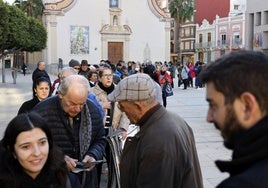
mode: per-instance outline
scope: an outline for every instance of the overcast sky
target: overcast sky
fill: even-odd
[[[4,0],[2,1],[7,2],[11,5],[14,1],[15,0]]]

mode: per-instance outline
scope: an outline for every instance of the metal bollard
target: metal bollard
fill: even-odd
[[[16,84],[17,72],[18,71],[14,70],[12,72],[13,84]]]

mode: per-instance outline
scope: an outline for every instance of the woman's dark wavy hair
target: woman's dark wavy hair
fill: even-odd
[[[50,97],[52,93],[52,88],[51,90],[52,87],[51,82],[47,79],[49,78],[44,77],[40,77],[38,78],[35,80],[34,80],[32,88],[33,90],[33,97],[35,97],[35,93],[34,89],[36,89],[38,85],[42,82],[47,82],[49,86],[49,93],[48,97]]]
[[[29,131],[35,128],[39,128],[46,134],[49,146],[49,153],[48,158],[44,167],[42,170],[46,172],[51,175],[57,182],[53,182],[60,187],[65,187],[66,185],[67,175],[68,171],[64,160],[64,156],[62,152],[53,145],[53,141],[51,132],[46,122],[40,115],[35,112],[28,113],[23,113],[17,116],[11,120],[6,129],[4,135],[3,139],[1,141],[1,158],[0,177],[0,181],[5,181],[12,182],[13,186],[20,185],[19,178],[15,177],[19,175],[18,173],[22,171],[22,168],[18,161],[14,157],[14,144],[15,146],[17,136],[22,132]],[[12,185],[9,186],[12,187]]]
[[[236,51],[223,56],[215,61],[206,66],[200,73],[200,78],[201,82],[205,83],[210,82],[214,83],[216,90],[222,93],[225,97],[225,104],[232,104],[236,98],[240,97],[241,94],[245,92],[249,92],[253,94],[258,102],[262,111],[268,113],[268,96],[267,98],[268,90],[267,84],[268,76],[268,57],[261,52],[246,50],[242,50]]]

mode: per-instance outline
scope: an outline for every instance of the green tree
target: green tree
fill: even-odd
[[[42,0],[14,0],[16,1],[12,4],[14,5],[21,9],[27,16],[32,17],[38,19],[42,24],[42,18],[44,7]],[[28,51],[26,51],[26,63],[29,62],[29,53],[27,52],[32,52],[32,50]],[[45,35],[44,37],[46,38]],[[40,44],[38,41],[37,42]]]
[[[12,52],[20,50],[29,51],[29,52],[40,51],[46,47],[47,33],[45,28],[42,23],[41,23],[36,19],[31,17],[27,17],[18,7],[14,6],[10,6],[0,0],[0,14],[2,15],[0,21],[0,54],[5,56],[4,52]]]
[[[39,51],[45,48],[46,46],[47,36],[47,32],[43,25],[36,19],[31,17],[28,18],[29,24],[28,31],[29,37],[29,41],[28,45],[24,45],[26,46],[21,49],[25,51],[32,52]]]
[[[3,49],[7,49],[6,48],[9,44],[7,42],[8,36],[9,38],[8,32],[9,34],[9,27],[7,27],[8,23],[8,5],[1,0],[0,1],[0,13],[1,17],[0,22],[0,53],[2,54]]]
[[[178,53],[179,61],[181,57],[180,44],[180,32],[181,24],[183,24],[186,20],[190,20],[192,17],[194,13],[194,0],[170,0],[169,3],[169,10],[172,18],[174,18],[176,28],[175,26],[175,30],[176,31],[175,38],[175,45],[176,53]]]
[[[3,61],[5,56],[9,53],[14,53],[18,52],[22,50],[32,52],[36,51],[40,51],[46,47],[47,35],[46,29],[41,22],[34,18],[26,16],[25,13],[15,6],[11,6],[1,0],[0,1],[0,13],[1,17],[0,22],[0,57]],[[5,66],[3,66],[2,73],[3,71],[2,77],[3,75],[3,82],[5,82],[4,75],[4,70]],[[15,67],[20,66],[17,63]]]
[[[27,18],[21,10],[20,10],[16,7],[7,5],[6,3],[0,2],[1,19],[0,24],[1,24],[0,35],[1,44],[0,45],[0,53],[1,55],[5,55],[4,51],[5,52],[12,52],[16,50],[18,50],[25,46],[29,41],[29,33],[28,35],[29,22]]]

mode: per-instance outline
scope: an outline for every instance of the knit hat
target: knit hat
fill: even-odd
[[[147,74],[139,73],[127,77],[121,80],[115,88],[113,92],[108,95],[108,100],[113,101],[120,101],[124,100],[135,101],[139,101],[148,99],[156,96],[156,90],[154,82]]]
[[[71,59],[69,63],[69,67],[73,67],[72,68],[76,66],[80,66],[80,65],[79,61],[72,59]]]
[[[88,66],[88,61],[86,60],[82,60],[81,62],[81,66],[86,65]]]

